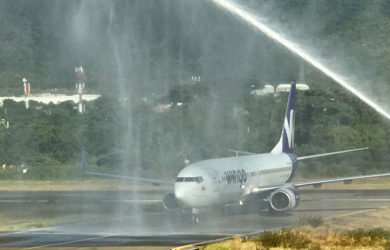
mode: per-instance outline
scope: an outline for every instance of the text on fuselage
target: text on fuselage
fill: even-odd
[[[283,168],[279,168],[263,169],[246,173],[245,170],[234,170],[226,171],[224,172],[224,176],[222,177],[222,181],[227,181],[228,184],[243,183],[245,183],[249,177],[253,177],[257,176],[266,175],[285,172],[289,172],[291,171],[291,167],[281,167]]]
[[[225,178],[228,183],[228,184],[235,183],[245,183],[247,180],[247,176],[246,172],[242,169],[243,170],[236,170],[226,171],[224,172]]]

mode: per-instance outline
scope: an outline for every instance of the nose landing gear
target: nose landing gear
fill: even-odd
[[[199,209],[195,208],[192,208],[192,220],[191,220],[193,224],[199,224],[199,213],[200,213]]]
[[[192,223],[195,224],[199,224],[199,215],[197,214],[193,214],[192,217]]]
[[[200,222],[199,216],[200,214],[200,210],[197,208],[193,208],[189,209],[183,209],[181,213],[183,221],[184,222],[187,224],[199,224]]]

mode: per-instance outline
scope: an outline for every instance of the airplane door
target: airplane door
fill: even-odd
[[[215,193],[220,191],[221,180],[220,179],[218,176],[218,172],[214,170],[212,170],[210,186],[212,192]]]
[[[220,184],[221,180],[219,178],[215,177],[213,177],[213,192],[219,192],[220,190],[220,186],[221,182]]]

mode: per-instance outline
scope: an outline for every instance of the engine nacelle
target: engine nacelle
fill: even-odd
[[[175,196],[174,193],[169,193],[165,195],[162,201],[164,206],[167,210],[173,210],[179,208],[179,204],[178,204]]]
[[[295,189],[289,188],[282,188],[274,191],[270,196],[270,205],[272,209],[278,212],[281,212],[293,209],[298,206],[300,199],[300,197],[298,193]]]

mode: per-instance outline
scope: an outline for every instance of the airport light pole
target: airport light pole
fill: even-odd
[[[24,78],[22,79],[24,87],[25,99],[25,105],[27,110],[29,107],[29,101],[28,97],[30,93],[30,82],[29,84],[26,78]]]
[[[83,89],[85,88],[84,77],[84,71],[82,66],[78,67],[75,67],[76,81],[76,88],[78,92],[79,98],[78,105],[78,109],[80,113],[83,113],[84,111],[84,107],[82,103],[82,99]]]

